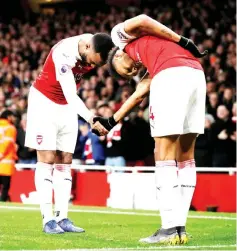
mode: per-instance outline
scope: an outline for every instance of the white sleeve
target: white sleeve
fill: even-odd
[[[125,22],[117,24],[112,30],[111,33],[111,37],[114,44],[120,48],[120,50],[123,50],[127,44],[136,38],[135,36],[131,36],[126,33],[124,29]]]
[[[64,55],[55,50],[53,53],[53,58],[55,66],[56,76],[57,80],[60,84],[62,88],[63,93],[68,104],[71,108],[71,109],[82,117],[88,122],[93,115],[93,113],[89,110],[81,99],[77,95],[76,82],[75,84],[74,76],[72,70],[72,68],[75,64],[75,62],[73,66],[73,62],[72,58],[71,58],[64,54]]]

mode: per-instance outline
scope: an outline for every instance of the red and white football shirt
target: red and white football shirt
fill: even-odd
[[[67,77],[68,79],[68,88],[78,88],[81,77],[93,68],[90,66],[85,66],[81,64],[81,58],[79,54],[78,48],[79,40],[85,35],[76,36],[64,39],[57,43],[51,50],[47,58],[43,67],[42,71],[36,80],[33,85],[34,87],[48,98],[54,102],[58,104],[68,104],[66,99],[60,82]],[[72,84],[71,78],[72,74],[74,80]]]
[[[203,70],[201,65],[197,58],[196,58],[187,50],[186,50],[177,44],[168,40],[153,36],[145,36],[138,38],[129,35],[125,32],[124,27],[124,23],[120,23],[114,27],[111,33],[111,36],[114,43],[117,46],[122,50],[123,50],[136,62],[142,63],[147,69],[152,78],[158,73],[163,70],[168,68],[180,66],[185,66],[197,69]]]

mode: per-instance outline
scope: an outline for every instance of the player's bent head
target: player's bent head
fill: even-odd
[[[116,47],[112,49],[109,54],[107,63],[109,68],[110,75],[117,79],[126,78],[124,79],[129,79],[137,75],[140,68],[140,64],[139,67],[134,60],[128,56],[129,55],[118,48],[120,47]]]
[[[106,63],[108,56],[109,52],[114,46],[114,45],[111,38],[108,34],[104,33],[96,33],[92,38],[92,45],[93,49],[96,54],[99,54],[100,58],[101,59],[99,64],[96,65],[102,65]]]

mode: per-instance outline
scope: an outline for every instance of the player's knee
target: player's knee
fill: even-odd
[[[70,153],[64,153],[62,157],[62,164],[72,164],[72,154]]]
[[[155,160],[157,161],[174,160],[176,155],[176,142],[178,138],[178,136],[174,135],[175,136],[170,136],[159,138],[155,138],[155,148],[154,152],[155,156]]]
[[[185,141],[181,144],[180,145],[180,152],[183,154],[188,154],[193,151],[195,143],[194,145],[194,143],[186,142]]]
[[[159,161],[174,160],[175,158],[175,153],[171,152],[164,152],[164,150],[161,154],[160,152],[155,150],[155,161]]]
[[[180,148],[176,155],[176,160],[179,162],[185,161],[187,160],[194,159],[194,149],[189,149],[186,151],[182,151]]]
[[[184,161],[195,158],[194,157],[194,155],[195,143],[197,134],[193,134],[195,133],[191,134],[181,135],[179,141],[179,146],[177,150],[177,154],[176,157],[177,161]]]
[[[186,161],[192,159],[194,159],[194,152],[186,152],[188,153],[183,153],[178,155],[176,158],[177,161],[180,162]]]
[[[38,162],[42,162],[48,164],[53,164],[55,163],[56,153],[53,151],[37,151],[37,158]]]

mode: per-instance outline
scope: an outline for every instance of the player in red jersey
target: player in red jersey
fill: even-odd
[[[42,71],[31,87],[28,100],[27,125],[25,145],[29,147],[37,150],[37,163],[35,173],[35,185],[39,196],[41,212],[43,219],[43,232],[54,234],[68,232],[85,232],[82,228],[76,227],[68,218],[68,204],[70,196],[72,181],[71,173],[72,153],[74,152],[78,130],[78,126],[77,113],[91,124],[92,128],[96,128],[103,134],[107,132],[98,122],[93,123],[93,115],[81,99],[77,95],[77,89],[83,74],[88,72],[96,66],[103,65],[106,61],[109,52],[114,45],[109,35],[102,33],[93,34],[85,34],[64,39],[56,44],[51,50],[44,64]],[[52,198],[54,188],[55,210],[55,217],[53,216],[52,207]]]
[[[155,141],[156,180],[157,192],[160,204],[161,228],[152,235],[139,241],[146,243],[164,243],[175,244],[188,242],[185,228],[188,212],[196,183],[196,174],[194,156],[194,146],[197,135],[204,132],[206,84],[202,67],[197,58],[205,56],[207,52],[201,53],[192,41],[180,36],[158,22],[144,15],[140,15],[115,26],[111,33],[112,39],[117,47],[111,51],[108,62],[112,74],[128,78],[136,75],[142,66],[146,67],[149,75],[139,83],[136,91],[114,115],[108,119],[97,117],[96,119],[109,130],[129,112],[150,90],[150,120],[151,134]],[[177,176],[177,166],[179,171]]]

